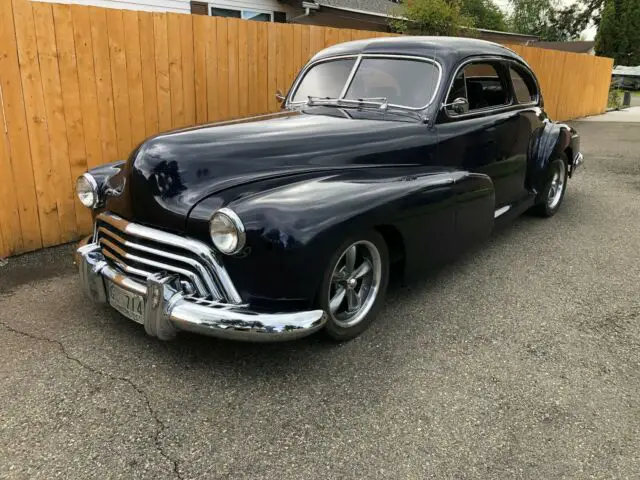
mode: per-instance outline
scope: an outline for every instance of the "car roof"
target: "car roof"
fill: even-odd
[[[353,41],[335,45],[321,51],[311,59],[315,60],[342,55],[355,55],[371,53],[403,55],[412,55],[438,59],[450,64],[455,63],[459,60],[476,55],[493,55],[511,58],[521,62],[526,63],[518,54],[504,46],[499,44],[483,40],[459,37],[409,36],[396,36]]]

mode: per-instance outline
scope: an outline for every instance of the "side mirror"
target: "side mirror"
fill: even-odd
[[[460,97],[455,99],[452,103],[447,104],[443,104],[443,108],[444,107],[448,114],[457,115],[463,114],[469,112],[469,106],[468,101],[464,98]]]
[[[278,90],[277,88],[275,95],[275,96],[279,103],[283,103],[285,99],[285,97],[279,88]]]

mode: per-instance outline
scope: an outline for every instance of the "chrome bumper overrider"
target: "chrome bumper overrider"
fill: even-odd
[[[576,169],[580,166],[581,166],[584,160],[583,154],[579,152],[575,155],[571,166],[570,167],[569,175],[572,176]]]
[[[143,317],[144,327],[147,333],[160,339],[167,340],[174,338],[178,329],[223,338],[252,341],[272,341],[287,340],[307,336],[322,328],[326,321],[326,314],[321,310],[274,314],[261,313],[249,310],[246,306],[226,304],[189,297],[177,289],[176,275],[161,273],[153,275],[147,279],[146,284],[126,276],[108,264],[97,243],[88,243],[86,239],[76,251],[76,259],[83,288],[87,296],[98,303],[108,303],[105,278],[122,288],[145,298],[145,309]]]

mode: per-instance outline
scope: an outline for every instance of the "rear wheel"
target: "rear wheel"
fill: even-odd
[[[566,189],[568,174],[568,161],[566,155],[562,154],[561,156],[551,161],[547,168],[547,180],[538,200],[539,203],[532,208],[532,212],[543,217],[551,217],[558,211],[563,200]]]
[[[328,318],[325,330],[330,337],[336,340],[347,340],[355,337],[364,331],[371,324],[379,310],[385,296],[389,274],[389,264],[388,251],[385,241],[379,233],[372,231],[348,239],[333,255],[325,273],[318,298],[319,307],[327,312]]]

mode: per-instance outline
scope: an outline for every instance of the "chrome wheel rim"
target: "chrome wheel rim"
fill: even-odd
[[[361,322],[372,308],[379,291],[382,275],[382,265],[380,253],[374,244],[365,240],[354,243],[345,249],[334,267],[329,287],[329,313],[336,325],[343,328],[351,327]]]
[[[566,178],[566,170],[564,167],[564,162],[558,162],[555,170],[552,177],[547,196],[547,206],[551,209],[555,209],[560,202],[563,192],[565,182]]]

